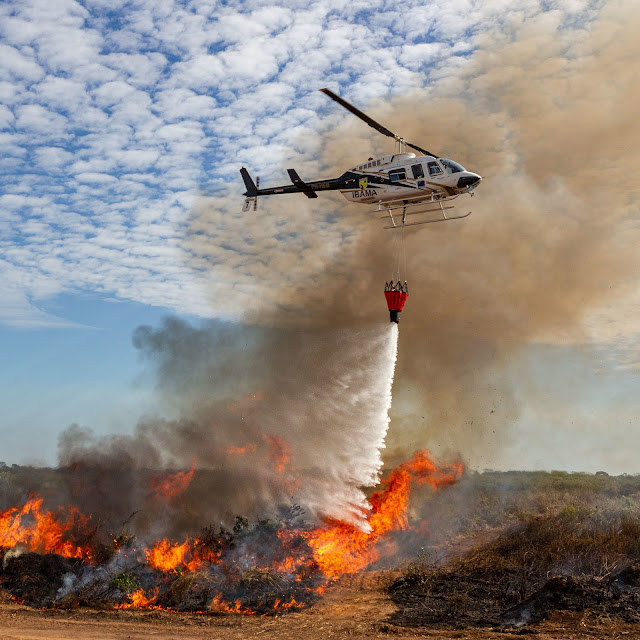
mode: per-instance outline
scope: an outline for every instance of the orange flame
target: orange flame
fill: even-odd
[[[149,597],[146,596],[142,588],[128,594],[129,602],[120,604],[115,607],[120,609],[139,608],[162,608],[153,604],[158,594],[157,588]]]
[[[269,447],[269,456],[274,465],[276,473],[281,475],[283,474],[290,459],[290,454],[289,445],[282,437],[265,434],[265,438]]]
[[[192,479],[195,469],[195,460],[190,471],[181,471],[174,474],[158,474],[151,477],[151,487],[152,491],[157,498],[162,501],[167,502],[178,495],[182,494],[188,487]]]
[[[319,567],[326,577],[333,578],[360,570],[392,551],[390,546],[385,547],[382,539],[387,533],[409,529],[408,508],[412,487],[426,484],[438,490],[456,482],[465,470],[460,462],[438,467],[427,451],[417,451],[411,459],[395,468],[381,480],[379,488],[370,496],[370,509],[367,516],[368,531],[364,531],[350,523],[333,520],[309,532],[289,527],[276,532],[282,544],[277,553],[269,554],[268,564],[271,568],[288,574],[301,583]],[[74,536],[89,531],[90,518],[83,516],[74,508],[54,513],[42,510],[42,498],[31,498],[25,505],[0,512],[0,547],[6,548],[21,545],[32,551],[90,559],[88,551],[74,542]],[[195,571],[206,563],[223,563],[222,570],[227,571],[224,546],[218,551],[197,540],[188,537],[182,544],[162,539],[145,552],[147,565],[164,572]],[[159,591],[146,593],[142,588],[127,595],[128,600],[119,608],[161,608],[155,604]],[[288,445],[283,439],[267,436],[272,457],[277,462],[276,469],[283,474],[289,458]],[[225,601],[221,593],[213,598],[210,608],[218,612],[256,614],[250,609],[243,608],[241,600]],[[275,610],[289,610],[301,608],[306,605],[288,596],[282,596],[271,606]],[[191,471],[172,475],[173,488],[179,486],[176,476],[188,486],[195,467]],[[326,586],[316,584],[314,590],[321,594]]]
[[[357,572],[381,557],[375,543],[385,534],[394,530],[406,530],[408,526],[408,506],[412,483],[420,485],[429,484],[436,490],[455,483],[461,475],[464,469],[462,463],[458,462],[440,469],[431,459],[428,451],[417,451],[412,459],[396,467],[381,482],[382,487],[370,497],[371,511],[368,517],[369,532],[362,531],[350,523],[329,520],[324,527],[311,531],[308,541],[314,552],[315,558],[323,572],[330,577],[336,577],[345,573]]]
[[[218,561],[219,555],[209,551],[204,558],[202,547],[198,548],[198,542],[188,537],[183,544],[172,543],[166,539],[162,539],[146,552],[147,563],[154,568],[166,572],[171,571],[175,571],[179,568],[188,571],[196,571],[201,568],[203,562],[213,563]]]
[[[184,562],[185,555],[189,549],[189,539],[182,544],[171,544],[168,540],[164,539],[156,544],[152,549],[147,552],[146,556],[148,564],[157,569],[164,571],[173,571]]]
[[[21,507],[14,507],[0,513],[0,547],[8,548],[20,545],[31,551],[45,553],[56,553],[63,556],[70,557],[86,558],[90,557],[90,550],[76,544],[70,540],[74,533],[88,533],[90,517],[84,517],[75,507],[69,507],[66,515],[42,510],[43,498],[31,498]]]
[[[254,443],[248,443],[243,446],[224,446],[223,451],[229,455],[240,456],[244,455],[250,452],[255,453],[258,446]]]
[[[255,616],[256,612],[251,610],[242,608],[240,600],[236,600],[233,604],[233,606],[228,605],[223,599],[221,594],[214,597],[210,606],[210,609],[219,613],[241,613]]]
[[[290,597],[292,598],[287,602],[283,602],[282,603],[280,599],[276,599],[273,605],[273,610],[280,610],[295,609],[302,608],[306,604],[297,602],[294,597]]]

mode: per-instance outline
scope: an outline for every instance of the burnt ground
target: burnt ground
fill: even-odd
[[[559,612],[580,614],[584,618],[589,617],[610,622],[614,620],[636,626],[640,637],[640,568],[632,566],[603,578],[554,575],[527,597],[521,598],[518,592],[522,585],[522,576],[514,572],[503,574],[502,579],[487,580],[474,573],[449,569],[428,574],[403,576],[395,581],[389,590],[390,596],[397,607],[388,620],[396,626],[413,628],[468,629],[472,627],[519,628],[525,633],[535,633],[539,623],[552,618]]]
[[[443,563],[434,562],[428,553],[411,563],[389,589],[390,598],[398,607],[389,619],[393,625],[416,628],[466,629],[473,627],[520,628],[524,632],[534,631],[541,622],[551,619],[559,612],[570,612],[584,617],[640,625],[640,519],[627,513],[607,513],[564,508],[559,511],[531,517],[506,527],[492,537]]]
[[[407,603],[397,602],[390,587],[399,576],[397,572],[374,572],[345,577],[329,589],[324,598],[309,609],[276,617],[255,617],[238,614],[208,615],[186,614],[155,610],[103,610],[83,608],[38,610],[14,603],[5,597],[0,605],[0,640],[55,640],[73,638],[79,640],[162,640],[239,639],[272,637],[285,639],[316,640],[341,637],[361,638],[418,637],[429,638],[504,639],[527,635],[541,640],[602,639],[640,638],[640,626],[589,610],[578,612],[555,611],[550,618],[532,626],[499,628],[490,626],[477,626],[455,629],[429,625],[421,627],[403,626],[397,616]]]

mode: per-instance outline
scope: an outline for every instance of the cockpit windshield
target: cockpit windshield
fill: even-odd
[[[456,162],[446,158],[440,158],[439,160],[444,166],[448,173],[454,173],[466,171],[463,166]]]

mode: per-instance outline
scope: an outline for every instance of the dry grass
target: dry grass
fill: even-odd
[[[456,539],[478,539],[478,544],[462,553],[452,553],[453,545],[436,540],[425,557],[409,564],[403,576],[392,588],[392,597],[401,608],[394,622],[416,626],[435,624],[449,626],[519,624],[543,619],[556,609],[589,610],[598,615],[610,615],[629,622],[640,622],[640,569],[640,479],[628,476],[617,477],[555,473],[548,474],[477,474],[474,485],[466,486],[464,507],[455,515],[445,512],[445,520],[455,518],[456,525],[467,534]],[[429,506],[437,508],[441,495]],[[421,508],[428,509],[428,499]]]

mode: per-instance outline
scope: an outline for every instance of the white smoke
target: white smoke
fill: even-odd
[[[13,558],[18,557],[24,553],[24,549],[18,546],[8,550],[4,555],[2,569],[6,569],[9,561]]]

